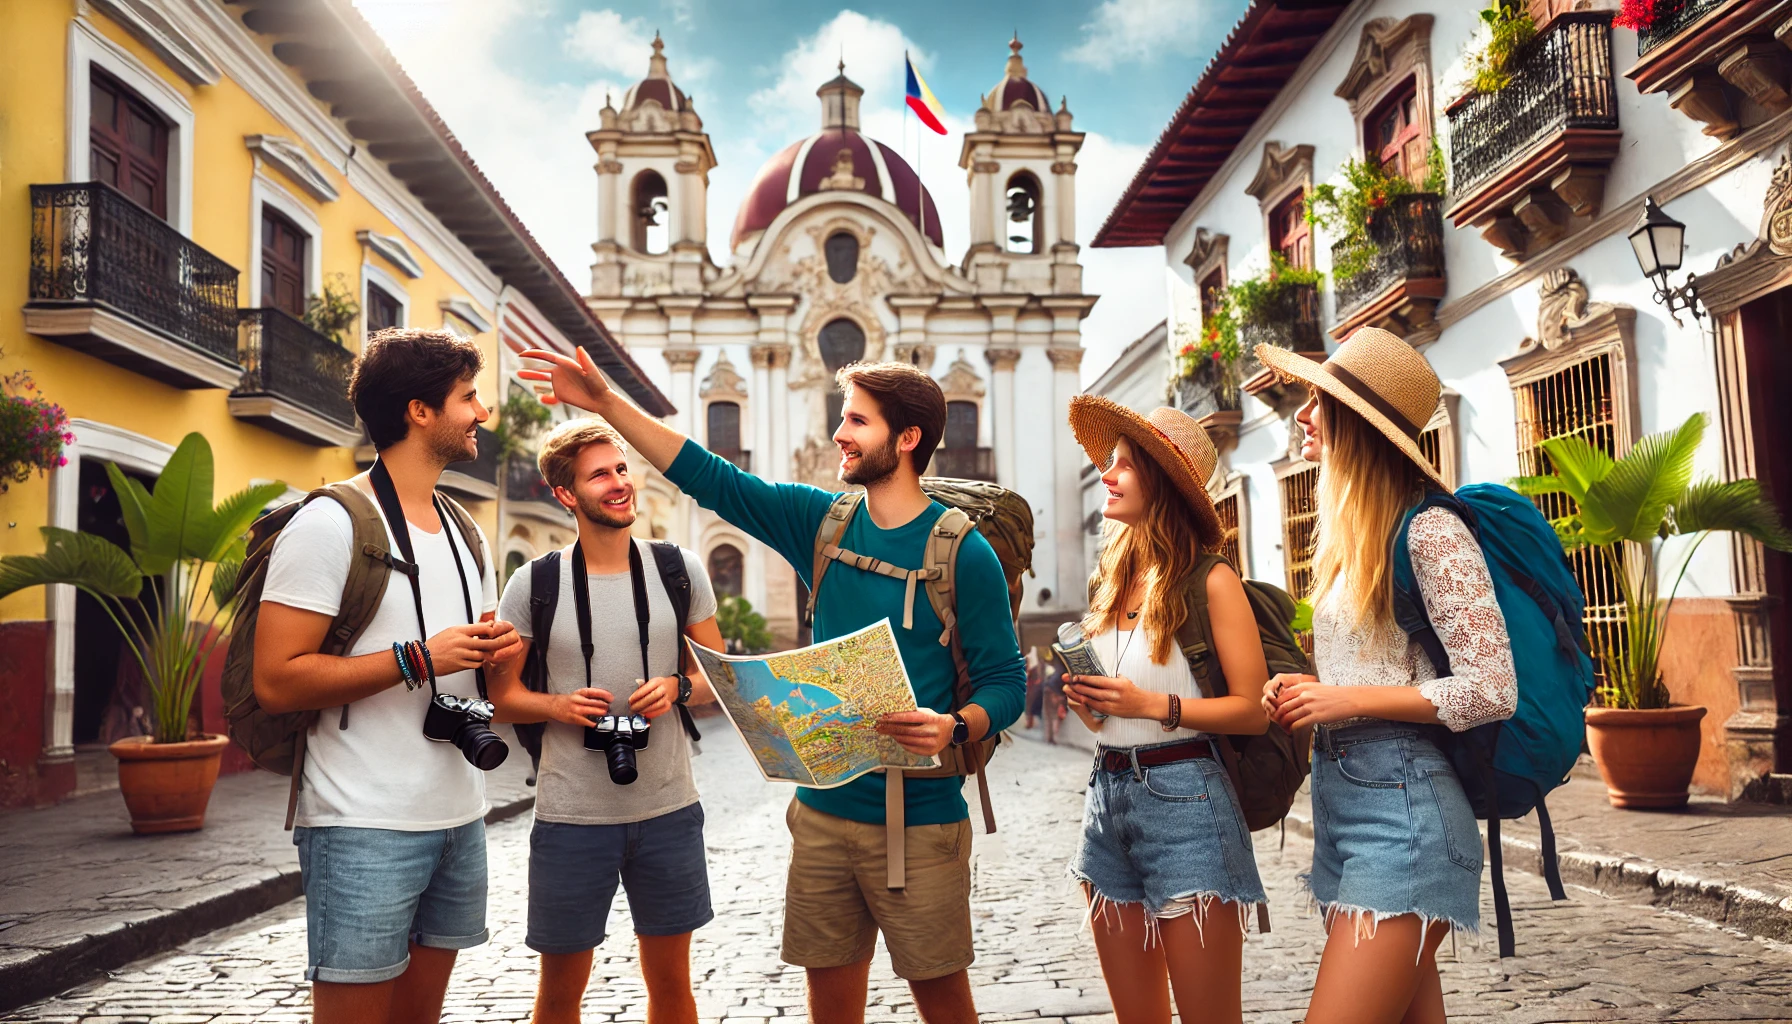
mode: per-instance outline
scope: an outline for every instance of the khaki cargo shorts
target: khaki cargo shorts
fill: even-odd
[[[969,902],[972,832],[969,820],[949,824],[911,826],[905,829],[906,887],[898,891],[886,887],[886,826],[857,822],[820,812],[792,799],[785,818],[793,839],[788,877],[781,958],[787,963],[807,968],[836,967],[870,961],[881,929],[895,974],[908,981],[926,981],[966,969],[974,960]]]

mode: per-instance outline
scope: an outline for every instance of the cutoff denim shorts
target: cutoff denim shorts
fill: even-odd
[[[1129,748],[1107,748],[1128,755],[1132,767],[1116,773],[1103,769],[1099,753],[1086,798],[1081,846],[1070,868],[1072,877],[1092,888],[1094,898],[1119,903],[1140,903],[1154,917],[1172,917],[1193,911],[1200,921],[1213,899],[1249,907],[1266,901],[1245,824],[1223,763],[1211,756],[1147,768],[1137,766],[1137,754],[1166,743]]]
[[[410,964],[409,944],[457,951],[486,942],[487,862],[483,819],[452,828],[425,832],[353,827],[297,827],[294,832],[306,900],[309,980],[339,983],[376,983],[400,976]]]
[[[1327,918],[1371,914],[1370,922],[1416,912],[1425,922],[1446,921],[1459,931],[1473,933],[1478,929],[1482,839],[1471,807],[1452,764],[1437,744],[1439,727],[1375,721],[1338,729],[1320,727],[1315,733],[1311,780],[1314,827],[1313,871],[1302,879]]]

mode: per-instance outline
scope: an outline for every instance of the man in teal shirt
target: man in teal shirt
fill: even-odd
[[[870,958],[881,929],[896,973],[910,983],[919,1015],[930,1024],[972,1024],[977,1018],[966,971],[973,958],[969,907],[971,831],[960,778],[907,779],[904,784],[906,885],[892,890],[886,883],[885,779],[871,774],[832,790],[800,788],[787,816],[793,841],[784,926],[783,960],[807,968],[810,1018],[817,1024],[855,1024],[863,1020]],[[1000,564],[985,538],[972,531],[959,549],[955,571],[957,627],[972,686],[971,702],[951,714],[957,672],[950,649],[938,642],[944,627],[923,594],[909,605],[904,581],[841,562],[832,565],[815,600],[814,638],[829,640],[889,618],[916,693],[919,710],[882,718],[877,727],[912,752],[931,755],[1000,731],[1017,719],[1025,702],[1025,670],[1009,615],[1008,590]],[[921,568],[927,536],[946,509],[923,493],[919,478],[943,432],[947,407],[936,382],[914,366],[893,363],[847,366],[838,376],[845,397],[841,425],[832,438],[841,450],[840,480],[865,486],[864,507],[852,517],[837,547],[904,569]],[[704,450],[612,391],[582,348],[575,359],[543,351],[524,352],[550,368],[524,370],[523,377],[552,384],[542,401],[572,405],[601,415],[644,457],[698,502],[778,551],[811,586],[813,543],[835,495],[803,484],[767,482]]]

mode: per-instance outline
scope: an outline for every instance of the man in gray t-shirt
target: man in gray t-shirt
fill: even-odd
[[[619,882],[626,892],[640,945],[651,1019],[696,1020],[696,1007],[689,980],[690,933],[712,919],[702,828],[703,815],[690,768],[691,747],[676,706],[711,702],[715,696],[685,654],[684,638],[721,650],[714,590],[696,555],[680,549],[691,588],[685,621],[679,622],[650,544],[629,535],[636,516],[636,497],[623,440],[601,419],[564,422],[544,439],[538,463],[555,496],[575,516],[579,540],[560,555],[559,592],[546,649],[546,693],[529,691],[520,675],[529,649],[544,639],[531,634],[532,566],[518,568],[503,592],[499,613],[516,624],[526,650],[491,676],[488,689],[500,722],[545,722],[535,819],[530,845],[527,945],[542,954],[536,1014],[542,1020],[575,1019]],[[647,745],[635,753],[636,779],[616,782],[604,750],[587,748],[589,729],[632,714],[650,720]],[[593,650],[588,663],[582,651],[574,568],[583,563]],[[650,629],[644,669],[630,561],[642,571]]]

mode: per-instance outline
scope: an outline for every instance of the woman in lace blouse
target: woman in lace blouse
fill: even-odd
[[[1117,1021],[1121,1024],[1169,1024],[1171,989],[1187,1021],[1240,1022],[1242,949],[1248,911],[1265,900],[1242,814],[1214,744],[1217,734],[1262,734],[1269,724],[1260,700],[1268,673],[1257,625],[1242,583],[1227,561],[1205,556],[1218,548],[1224,533],[1205,486],[1218,458],[1202,427],[1181,411],[1160,407],[1146,417],[1099,397],[1073,399],[1069,420],[1078,440],[1103,474],[1106,526],[1085,630],[1108,676],[1069,676],[1066,696],[1099,741],[1087,796],[1082,840],[1071,870],[1088,897],[1094,938]],[[1228,694],[1202,700],[1176,636],[1190,613],[1187,592],[1197,573],[1205,573],[1210,633]]]
[[[1429,619],[1449,656],[1450,675],[1439,678],[1422,649],[1394,624],[1392,555],[1396,530],[1428,489],[1445,486],[1416,443],[1436,407],[1441,385],[1425,358],[1392,333],[1371,328],[1357,332],[1324,364],[1260,345],[1258,358],[1285,379],[1306,382],[1313,394],[1295,419],[1304,430],[1302,456],[1320,464],[1318,538],[1314,559],[1314,675],[1272,678],[1262,703],[1277,723],[1290,730],[1315,726],[1311,788],[1314,807],[1314,864],[1305,882],[1324,914],[1328,938],[1306,1021],[1311,1024],[1339,1021],[1440,1022],[1446,1019],[1434,951],[1451,929],[1477,930],[1482,846],[1475,817],[1440,742],[1444,730],[1457,732],[1513,715],[1518,686],[1507,631],[1480,548],[1461,519],[1441,508],[1414,515],[1407,531],[1413,570]]]

